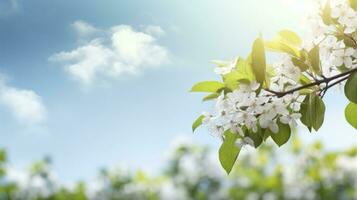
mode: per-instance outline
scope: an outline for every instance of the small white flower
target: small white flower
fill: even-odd
[[[212,135],[218,137],[222,137],[224,133],[225,130],[224,130],[223,126],[216,125],[214,124],[210,124],[208,127],[209,130]]]
[[[290,105],[289,107],[295,111],[299,111],[301,106],[301,103],[304,101],[305,97],[304,95],[301,95],[297,92],[292,93],[294,94],[289,94],[283,97],[283,99],[285,103]]]
[[[253,81],[249,84],[240,84],[239,86],[239,90],[242,92],[252,92],[257,90],[260,86],[260,84],[255,81]]]
[[[261,96],[258,97],[248,105],[247,111],[251,113],[260,114],[264,112],[264,104],[268,102],[269,98]]]
[[[222,93],[217,99],[216,105],[215,108],[217,113],[219,117],[224,117],[224,118],[228,117],[229,114],[232,108],[232,106],[229,101],[228,102],[225,98],[224,100],[224,94]]]
[[[280,73],[280,75],[283,75],[295,81],[295,82],[299,79],[301,71],[299,68],[294,65],[290,57],[290,56],[285,55],[287,56],[282,57],[282,61],[279,65],[278,63],[278,69]]]
[[[238,60],[238,58],[230,62],[226,63],[225,64],[221,62],[221,64],[215,68],[214,72],[220,75],[225,75],[229,73],[236,67]]]
[[[271,115],[275,117],[278,114],[285,115],[289,113],[286,107],[287,107],[283,100],[284,99],[276,98],[275,98],[271,104],[268,104],[267,108],[266,106],[267,111],[271,113]]]
[[[239,125],[239,124],[232,122],[231,121],[230,127],[231,125],[231,129],[230,129],[233,133],[237,133],[238,134],[242,137],[244,137],[244,133],[243,130]]]
[[[330,35],[325,38],[325,39],[320,45],[320,53],[321,57],[326,58],[324,59],[329,59],[330,56],[334,49],[340,49],[345,47],[345,43],[344,45],[343,41],[338,41],[338,39],[334,36]]]
[[[254,147],[255,147],[254,142],[251,138],[248,137],[244,137],[244,138],[236,142],[237,147],[241,148],[247,145]]]
[[[348,22],[345,24],[345,28],[344,33],[346,34],[350,34],[354,33],[357,29],[357,15],[355,14],[353,18]]]
[[[260,126],[263,128],[268,128],[274,133],[278,133],[279,129],[278,124],[277,126],[276,120],[265,118],[267,119],[261,118],[260,119]]]
[[[342,5],[340,6],[334,7],[332,10],[331,16],[334,18],[338,19],[339,22],[344,25],[350,23],[351,20],[353,20],[354,14],[355,14],[352,8],[346,5]]]
[[[256,122],[256,118],[253,114],[243,111],[239,112],[238,112],[235,117],[235,121],[239,123],[240,124],[242,123],[247,124],[251,124]]]
[[[284,115],[280,117],[280,121],[285,124],[289,124],[291,128],[292,127],[296,127],[297,125],[296,119],[297,120],[301,118],[301,114],[299,113],[294,113],[289,115]]]
[[[202,114],[204,117],[202,120],[202,124],[209,124],[213,118],[213,114],[212,116],[211,114],[207,112],[203,112]]]
[[[349,48],[345,49],[342,49],[334,51],[332,55],[334,56],[334,59],[333,64],[336,66],[340,66],[345,65],[345,67],[349,68],[353,67],[353,63],[352,56],[354,55],[355,51],[353,48]]]

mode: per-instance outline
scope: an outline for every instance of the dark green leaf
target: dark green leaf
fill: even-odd
[[[191,91],[192,92],[210,92],[214,93],[221,89],[222,89],[226,86],[222,83],[217,81],[206,81],[195,84],[192,88]]]
[[[192,131],[194,132],[198,127],[202,125],[202,121],[204,118],[204,116],[202,115],[198,117],[195,121],[192,126]]]
[[[354,74],[351,74],[346,83],[344,89],[346,97],[352,102],[356,104],[357,104],[357,73],[352,73]]]
[[[274,141],[279,147],[285,144],[289,139],[291,135],[291,129],[289,125],[278,122],[279,130],[279,132],[277,133],[273,133],[268,129],[270,133],[270,135]]]
[[[311,132],[312,127],[316,131],[322,126],[324,119],[325,111],[325,107],[324,103],[321,98],[317,95],[313,93],[309,93],[306,97],[304,101],[301,106],[301,112],[302,116],[301,119],[302,123],[308,127]]]
[[[356,130],[357,128],[357,104],[351,103],[349,103],[345,110],[345,115],[346,119],[350,125],[351,124]]]
[[[228,174],[230,173],[237,159],[240,152],[240,150],[235,143],[237,139],[237,134],[231,133],[230,131],[226,131],[224,141],[219,150],[219,159],[222,166]]]
[[[254,145],[256,149],[258,147],[262,144],[263,140],[263,135],[261,131],[261,130],[260,128],[257,132],[249,131],[248,135],[247,136],[254,141]]]
[[[265,52],[264,43],[262,38],[257,38],[259,39],[256,39],[253,45],[252,54],[252,69],[257,82],[261,84],[262,84],[265,82],[266,72],[266,57]]]

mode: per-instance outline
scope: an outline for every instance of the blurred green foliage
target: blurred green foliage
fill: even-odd
[[[287,147],[278,150],[274,145],[264,145],[258,148],[258,152],[252,151],[248,148],[243,149],[239,164],[234,167],[231,174],[227,176],[218,164],[216,154],[211,152],[209,148],[200,146],[185,142],[175,145],[171,150],[165,168],[155,176],[150,176],[143,171],[133,172],[122,167],[103,169],[92,179],[86,182],[81,182],[71,185],[62,184],[51,167],[51,159],[47,158],[33,163],[27,170],[21,171],[8,167],[6,151],[0,151],[0,200],[85,200],[89,199],[98,200],[181,200],[223,200],[228,199],[239,200],[243,199],[252,200],[317,199],[324,200],[347,199],[357,199],[357,147],[348,149],[344,151],[326,151],[322,143],[317,142],[309,145],[304,145],[296,137]]]

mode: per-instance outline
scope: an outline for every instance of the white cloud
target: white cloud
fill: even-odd
[[[41,97],[37,95],[34,91],[20,89],[9,86],[2,80],[0,83],[0,103],[4,106],[8,108],[18,120],[27,124],[32,124],[41,122],[46,119],[46,109],[42,102]]]
[[[163,36],[165,35],[165,31],[159,26],[158,26],[149,25],[145,27],[145,32],[151,35],[159,36]]]
[[[115,26],[106,31],[102,31],[104,36],[91,39],[91,40],[73,50],[60,52],[50,57],[50,61],[54,61],[64,63],[65,70],[74,78],[84,85],[90,85],[99,80],[104,80],[110,78],[117,78],[124,75],[131,74],[135,74],[141,72],[146,69],[160,66],[169,62],[168,50],[164,47],[158,44],[156,36],[161,30],[161,35],[164,33],[162,29],[158,27],[149,29],[156,29],[157,34],[153,34],[153,30],[150,32],[142,32],[134,30],[131,26],[125,25],[121,25],[119,26]],[[78,33],[83,36],[83,34],[91,33],[99,29],[83,21],[78,21],[73,24],[73,26]]]
[[[84,37],[89,36],[96,33],[100,32],[100,29],[97,28],[86,22],[81,20],[76,20],[72,25],[73,28],[77,33],[80,37]]]

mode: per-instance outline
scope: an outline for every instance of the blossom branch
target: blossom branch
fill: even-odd
[[[327,85],[320,94],[322,98],[323,98],[326,93],[328,89],[346,80],[350,77],[348,76],[345,77],[335,82],[330,85]],[[321,94],[322,92],[322,96]]]
[[[304,85],[301,86],[284,92],[280,92],[271,90],[266,88],[265,90],[277,96],[278,97],[282,97],[288,94],[295,93],[293,92],[299,91],[303,89],[309,88],[315,86],[320,85],[324,83],[327,84],[334,80],[338,79],[351,74],[355,72],[357,72],[357,67],[353,69],[342,73],[328,78],[324,78],[320,80]],[[345,80],[346,77],[326,87],[327,89]]]

